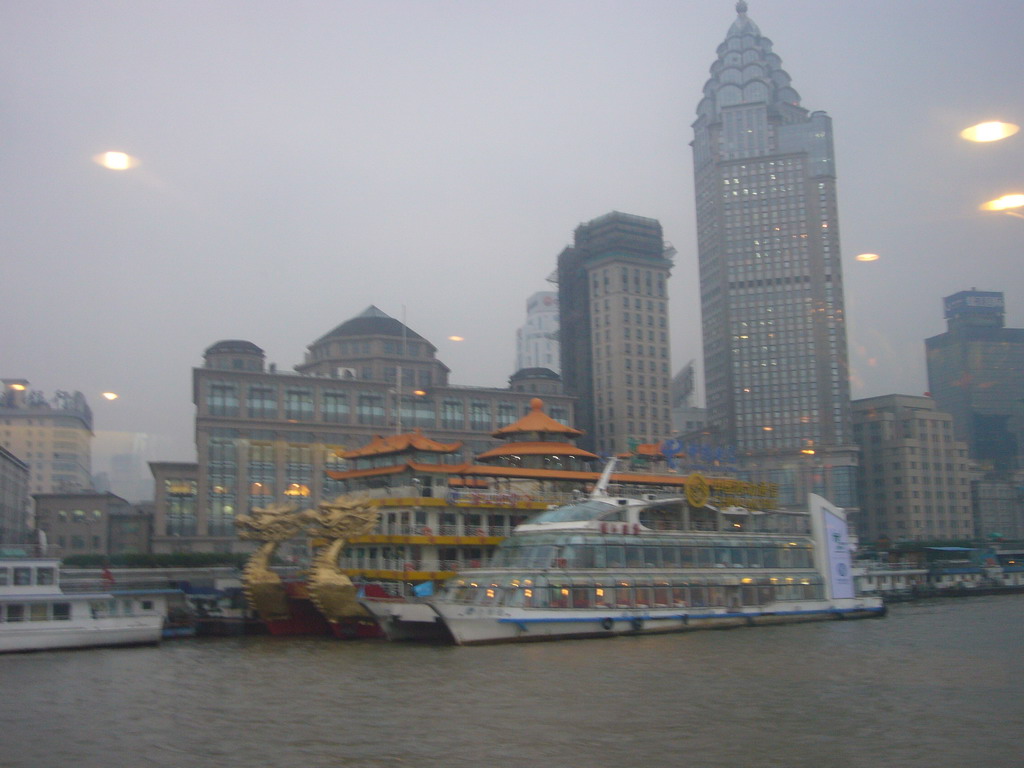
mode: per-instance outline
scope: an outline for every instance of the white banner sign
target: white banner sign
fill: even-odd
[[[851,598],[855,597],[851,554],[849,545],[847,524],[844,519],[825,509],[824,514],[827,565],[831,578],[832,598]]]

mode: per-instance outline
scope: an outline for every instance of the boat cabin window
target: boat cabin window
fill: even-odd
[[[52,618],[55,620],[70,620],[71,608],[70,603],[54,603],[52,606]]]
[[[9,573],[9,568],[0,568],[0,586],[4,586],[8,585]]]
[[[19,622],[24,621],[24,605],[18,604],[10,604],[6,606],[6,621],[11,622]]]
[[[37,569],[36,576],[36,583],[39,585],[51,585],[55,583],[55,570],[50,567],[41,567]]]
[[[699,509],[690,509],[691,522],[690,526],[692,530],[703,531],[714,531],[718,530],[718,516],[715,511],[705,508]]]
[[[27,586],[31,585],[31,568],[27,567],[14,567],[14,585],[21,586]]]
[[[639,513],[639,520],[640,524],[651,530],[682,530],[686,529],[684,510],[679,504],[671,506],[661,507],[646,507],[641,509]]]

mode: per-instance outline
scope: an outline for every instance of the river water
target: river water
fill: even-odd
[[[265,768],[484,766],[488,768],[663,766],[774,768],[943,768],[947,766],[1015,768],[1024,764],[1024,595],[930,600],[894,606],[885,619],[697,632],[673,635],[463,648],[306,638],[219,638],[170,641],[157,648],[107,649],[0,656],[0,765],[4,768],[179,768],[183,766]]]

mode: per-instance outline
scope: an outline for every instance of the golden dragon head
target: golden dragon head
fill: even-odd
[[[268,542],[281,542],[292,538],[299,530],[303,523],[302,514],[297,512],[296,504],[270,504],[265,508],[255,508],[248,514],[237,515],[235,519],[236,532],[240,539]]]
[[[348,496],[339,496],[333,501],[320,503],[316,509],[305,510],[301,516],[308,525],[307,531],[310,535],[332,539],[346,539],[370,533],[376,526],[379,516],[377,509],[368,499]]]

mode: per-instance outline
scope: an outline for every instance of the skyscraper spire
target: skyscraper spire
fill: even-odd
[[[749,34],[760,35],[760,31],[755,23],[747,18],[746,14],[748,9],[747,3],[743,0],[739,0],[736,5],[736,10],[739,16],[730,29],[728,37],[734,34]]]

